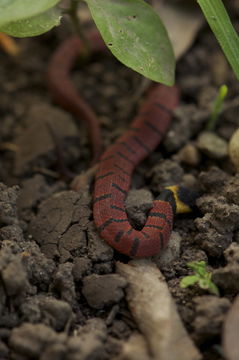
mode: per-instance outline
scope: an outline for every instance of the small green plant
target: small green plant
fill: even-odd
[[[225,98],[227,95],[228,91],[228,87],[224,84],[225,85],[221,85],[219,89],[218,94],[213,104],[212,112],[209,120],[207,124],[207,130],[212,131],[214,130],[219,116],[222,109]]]
[[[217,287],[213,282],[211,279],[212,275],[211,273],[206,270],[206,265],[205,261],[196,261],[194,262],[190,262],[186,265],[193,270],[195,274],[194,275],[190,275],[185,277],[181,280],[180,285],[183,288],[196,284],[202,289],[209,291],[212,294],[219,296],[219,291]]]
[[[127,66],[138,72],[149,79],[168,85],[173,85],[174,81],[175,65],[175,61],[172,46],[165,28],[159,16],[150,5],[143,0],[84,0],[87,4],[90,10],[92,17],[96,24],[106,44],[117,59]],[[60,24],[60,20],[62,16],[67,11],[59,6],[61,0],[0,0],[0,32],[19,37],[35,36],[48,31],[55,26]],[[238,79],[239,79],[239,38],[231,23],[229,16],[223,4],[222,0],[193,0],[198,3],[204,15],[221,46]],[[83,0],[71,0],[71,9],[77,9],[78,3]],[[74,16],[73,22],[78,17]]]

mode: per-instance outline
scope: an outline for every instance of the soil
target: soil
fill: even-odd
[[[139,331],[125,300],[126,279],[115,273],[115,262],[119,260],[127,263],[130,259],[114,252],[99,236],[94,225],[92,215],[92,183],[78,191],[73,191],[59,172],[55,147],[47,122],[55,129],[63,147],[65,164],[76,174],[84,174],[89,167],[91,156],[86,130],[82,123],[63,110],[52,101],[47,90],[45,75],[48,62],[53,50],[67,34],[63,27],[40,37],[18,41],[22,49],[20,57],[14,58],[0,51],[1,126],[0,135],[0,239],[1,243],[0,260],[0,359],[42,359],[88,360],[126,359],[122,354],[124,343],[133,335],[137,336]],[[201,31],[192,47],[179,62],[177,68],[177,83],[181,90],[180,106],[175,112],[173,123],[162,144],[136,169],[132,182],[132,190],[126,204],[131,222],[141,227],[144,223],[153,197],[167,185],[179,184],[200,192],[196,207],[192,213],[176,216],[174,224],[174,237],[181,243],[173,260],[156,261],[164,275],[185,326],[202,355],[203,360],[224,360],[222,344],[223,324],[234,299],[239,291],[239,177],[229,159],[226,150],[229,139],[238,126],[238,106],[233,105],[238,98],[239,84],[225,60],[217,43],[210,31],[206,28]],[[139,75],[126,68],[111,57],[93,59],[91,63],[82,67],[76,66],[71,76],[75,84],[97,114],[101,123],[104,148],[114,141],[128,126],[138,106],[133,102],[134,94],[141,80]],[[183,289],[179,286],[181,278],[192,273],[187,266],[187,262],[204,260],[215,284],[219,287],[220,297],[213,296],[196,285]],[[204,136],[205,129],[211,110],[211,105],[222,82],[229,86],[226,110],[221,114],[214,135]],[[235,18],[235,25],[239,27],[239,8],[236,4],[231,12]]]

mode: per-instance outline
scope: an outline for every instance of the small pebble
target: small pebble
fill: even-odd
[[[200,154],[197,148],[192,144],[187,144],[189,145],[186,145],[179,151],[178,156],[179,160],[188,165],[192,166],[196,166],[199,164],[200,160]]]
[[[226,141],[213,132],[205,131],[200,134],[197,140],[197,145],[200,150],[206,155],[210,158],[217,160],[220,160],[226,157],[228,153],[228,146]]]
[[[229,149],[228,147],[229,156],[236,169],[237,172],[239,172],[239,127],[233,134],[229,142]]]

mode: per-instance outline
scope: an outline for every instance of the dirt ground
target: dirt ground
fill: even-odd
[[[60,176],[54,142],[50,134],[48,123],[55,129],[63,147],[66,165],[76,174],[83,173],[89,168],[91,154],[86,130],[83,124],[53,102],[46,87],[46,69],[53,50],[67,34],[63,27],[40,37],[18,41],[23,51],[19,58],[13,58],[0,50],[0,162],[0,244],[0,359],[56,359],[75,360],[140,359],[139,355],[127,355],[125,348],[132,338],[142,333],[130,309],[126,298],[127,280],[116,271],[116,262],[128,263],[130,259],[114,252],[99,236],[94,226],[92,214],[92,184],[77,192]],[[223,339],[239,331],[238,327],[226,327],[225,322],[239,289],[239,177],[229,159],[227,148],[230,137],[238,127],[239,85],[211,32],[205,28],[199,33],[193,46],[177,64],[177,83],[181,91],[180,105],[175,112],[173,124],[160,146],[136,169],[132,182],[132,191],[127,200],[128,214],[134,216],[133,222],[144,222],[151,198],[168,185],[179,184],[201,192],[193,213],[181,215],[175,218],[173,233],[177,246],[167,260],[151,259],[162,271],[183,323],[204,360],[239,359],[225,354]],[[137,104],[132,103],[133,95],[140,83],[141,77],[120,64],[112,57],[94,59],[91,63],[82,67],[76,66],[71,79],[97,114],[101,123],[104,148],[114,141],[127,127],[136,112]],[[191,273],[187,262],[205,260],[214,282],[220,290],[220,297],[212,295],[195,285],[184,289],[179,286],[180,279]],[[224,110],[221,115],[214,133],[205,132],[212,105],[219,87],[223,82],[228,85],[229,91]],[[239,7],[235,5],[233,11],[235,22],[239,29]],[[155,359],[149,355],[141,355],[141,359]],[[232,341],[232,349],[238,345]]]

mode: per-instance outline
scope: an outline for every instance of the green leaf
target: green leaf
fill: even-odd
[[[205,278],[201,278],[200,280],[199,278],[199,285],[201,289],[208,289],[209,287],[209,280]]]
[[[0,27],[9,23],[14,22],[36,16],[48,10],[56,5],[60,0],[0,0]]]
[[[210,293],[214,294],[218,296],[220,295],[218,287],[211,281],[209,284],[209,289]]]
[[[198,282],[199,280],[198,276],[196,275],[193,275],[189,276],[185,276],[180,282],[180,287],[185,288],[194,284]]]
[[[196,273],[202,277],[204,277],[207,273],[206,269],[206,265],[205,261],[196,261],[194,262],[190,262],[186,265],[190,268]]]
[[[0,31],[16,37],[26,37],[35,36],[39,35],[48,31],[53,27],[59,25],[61,16],[61,12],[58,8],[54,7],[45,12],[44,13],[34,17],[10,23],[4,26],[0,26]]]
[[[237,77],[239,80],[239,38],[231,22],[226,10],[221,0],[198,0],[199,5],[201,8],[210,26],[222,48]]]
[[[122,63],[150,79],[168,85],[173,85],[174,81],[174,77],[175,61],[172,47],[166,30],[157,13],[146,3],[142,0],[86,0],[94,20],[106,44],[117,59],[121,61]]]

